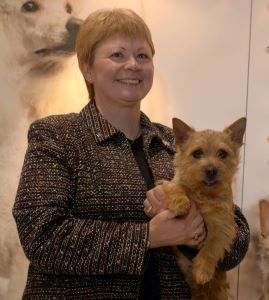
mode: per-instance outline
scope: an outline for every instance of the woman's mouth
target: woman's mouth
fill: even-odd
[[[142,80],[136,79],[121,79],[117,81],[119,81],[119,82],[124,84],[131,85],[135,85],[139,84]]]

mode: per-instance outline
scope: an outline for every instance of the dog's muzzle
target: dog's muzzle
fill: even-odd
[[[215,185],[218,181],[217,182],[218,175],[218,171],[215,167],[209,166],[211,167],[206,168],[204,172],[204,176],[205,178],[203,182],[206,186],[211,186]]]
[[[70,18],[66,24],[66,29],[67,29],[63,42],[52,46],[51,47],[47,47],[41,48],[35,51],[35,54],[43,56],[54,55],[71,55],[75,53],[76,39],[78,33],[83,20],[82,20],[78,18]]]

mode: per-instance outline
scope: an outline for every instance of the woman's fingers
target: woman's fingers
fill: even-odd
[[[151,203],[148,199],[145,199],[144,204],[144,211],[147,216],[150,217],[154,216],[155,209]]]
[[[168,209],[166,209],[161,212],[151,219],[149,229],[150,235],[149,237],[153,247],[167,246],[180,245],[184,244],[193,247],[197,247],[201,242],[204,238],[203,230],[200,228],[191,229],[189,222],[185,218],[177,217],[176,213]],[[193,231],[197,229],[197,232]]]
[[[197,207],[197,206],[194,201],[192,201],[190,210],[185,219],[186,223],[186,227],[188,231],[188,234],[189,238],[187,244],[188,246],[195,247],[200,245],[204,241],[206,237],[206,233],[204,221],[202,216]]]
[[[157,186],[147,192],[146,195],[147,197],[144,202],[144,210],[145,214],[149,217],[153,217],[154,216],[164,209],[165,209],[166,201],[166,199],[165,194],[161,185],[157,185]]]
[[[166,206],[166,199],[164,191],[161,185],[159,185],[148,191],[146,195],[147,197],[144,202],[144,211],[147,216],[154,219],[154,221],[151,225],[151,230],[153,227],[153,237],[157,240],[156,244],[167,245],[172,244],[171,240],[180,244],[184,244],[191,247],[199,248],[202,244],[206,237],[206,233],[204,223],[202,216],[197,207],[195,203],[195,199],[192,199],[190,208],[189,213],[182,217],[177,217],[177,214],[170,210]],[[158,232],[157,237],[158,238],[154,237],[154,233],[156,228],[158,228]],[[167,240],[164,244],[162,243]]]

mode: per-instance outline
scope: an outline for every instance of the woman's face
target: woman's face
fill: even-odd
[[[123,106],[137,104],[146,96],[152,86],[154,69],[152,58],[152,52],[150,46],[144,39],[139,37],[130,39],[121,34],[115,34],[98,45],[95,50],[94,54],[94,58],[92,66],[87,66],[85,76],[88,81],[93,84],[96,102],[108,102],[115,104],[117,103]]]

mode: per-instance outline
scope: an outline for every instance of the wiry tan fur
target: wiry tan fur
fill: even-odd
[[[178,252],[177,258],[179,263],[192,290],[192,300],[228,300],[228,284],[226,278],[226,274],[217,270],[217,265],[224,257],[225,251],[229,251],[236,234],[236,226],[234,218],[234,205],[231,184],[239,162],[239,150],[242,142],[246,124],[246,118],[241,118],[221,132],[210,130],[206,130],[198,132],[180,120],[173,118],[173,127],[177,150],[175,157],[175,162],[176,172],[172,181],[174,184],[172,190],[170,185],[164,184],[164,189],[167,195],[169,208],[174,211],[179,215],[183,215],[188,212],[190,205],[190,201],[187,195],[189,192],[193,194],[197,205],[202,215],[207,228],[207,237],[197,255],[191,262]]]

